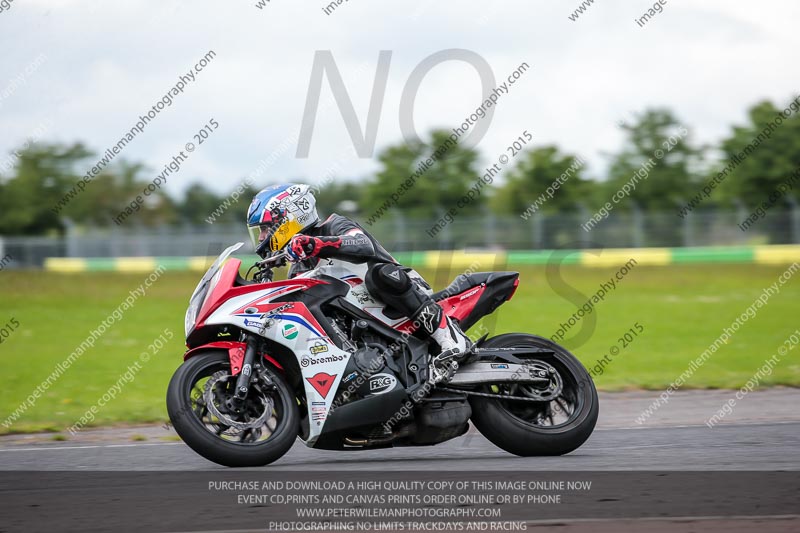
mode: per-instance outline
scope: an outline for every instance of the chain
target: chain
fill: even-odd
[[[469,395],[515,401],[537,402],[540,403],[553,401],[540,398],[532,398],[515,396],[511,396],[499,394],[483,393],[472,391],[443,387],[437,387],[437,390],[440,390],[450,392],[455,392]]]

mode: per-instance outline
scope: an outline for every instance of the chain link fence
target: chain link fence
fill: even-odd
[[[617,248],[800,244],[800,208],[771,209],[744,232],[739,225],[751,215],[746,209],[700,210],[690,213],[683,220],[674,212],[613,212],[590,231],[584,231],[580,225],[590,217],[589,213],[535,214],[526,221],[518,216],[497,216],[492,214],[476,217],[458,217],[438,231],[429,232],[438,221],[408,218],[397,210],[371,226],[363,225],[392,252],[464,249],[534,250],[564,248]],[[165,257],[214,256],[231,243],[250,241],[244,225],[229,226],[216,224],[199,226],[146,228],[113,228],[85,229],[70,227],[64,237],[0,237],[0,252],[5,268],[41,267],[46,257],[75,257],[96,258],[157,256]]]

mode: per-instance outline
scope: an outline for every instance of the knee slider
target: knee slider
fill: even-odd
[[[388,263],[385,263],[374,267],[367,273],[366,282],[368,290],[371,290],[373,286],[379,293],[387,293],[396,294],[406,292],[411,286],[411,281],[406,272],[396,265]]]
[[[422,329],[429,333],[436,329],[441,317],[441,309],[408,275],[400,266],[386,263],[372,267],[365,276],[365,283],[368,291],[404,315],[414,320],[423,314]]]

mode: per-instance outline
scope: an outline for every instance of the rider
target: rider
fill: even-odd
[[[461,362],[473,347],[471,341],[431,297],[432,290],[416,272],[399,264],[380,244],[377,240],[351,219],[337,214],[330,215],[325,221],[321,221],[316,210],[316,200],[308,185],[296,184],[280,184],[267,187],[256,194],[248,210],[247,225],[257,253],[262,257],[285,248],[292,265],[288,274],[290,278],[316,267],[319,259],[334,258],[358,264],[367,263],[368,267],[365,282],[367,288],[374,296],[390,302],[393,307],[420,325],[418,331],[431,339],[439,346],[440,352],[432,360],[437,367],[449,364],[450,358]]]

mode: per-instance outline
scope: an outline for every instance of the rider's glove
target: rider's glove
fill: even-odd
[[[290,242],[287,251],[291,259],[295,261],[300,261],[314,256],[318,250],[315,242],[316,238],[304,235],[295,235]]]
[[[287,251],[291,259],[295,261],[299,261],[318,256],[323,249],[329,247],[338,249],[341,245],[341,239],[337,237],[323,237],[321,238],[304,235],[296,235],[289,243]]]

